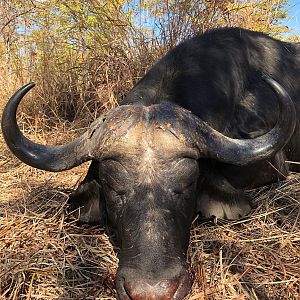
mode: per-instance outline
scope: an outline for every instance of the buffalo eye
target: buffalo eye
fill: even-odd
[[[182,183],[175,187],[172,191],[173,193],[177,195],[184,194],[185,192],[189,192],[195,185],[197,180],[195,179],[190,182],[186,184],[182,184]]]
[[[173,171],[169,172],[170,176],[168,176],[168,183],[169,188],[173,193],[177,195],[187,193],[193,190],[196,186],[199,175],[199,167],[197,161],[193,159],[189,158],[181,158],[180,160],[174,161],[172,170]]]
[[[128,189],[131,185],[131,181],[130,180],[131,176],[129,175],[127,170],[122,163],[121,164],[118,160],[112,159],[107,159],[101,162],[101,179],[102,185],[106,191],[110,193],[115,195],[122,196],[126,194]]]
[[[104,185],[106,190],[117,196],[125,196],[127,192],[124,190],[117,187],[115,187],[109,184],[108,182],[104,181]]]

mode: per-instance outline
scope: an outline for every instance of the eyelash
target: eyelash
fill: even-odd
[[[116,190],[110,185],[106,182],[104,183],[107,189],[111,192],[113,192],[114,196],[120,198],[123,202],[125,199],[126,194],[125,190],[123,193],[123,191],[121,192]]]
[[[173,193],[177,195],[181,194],[185,194],[183,193],[195,184],[195,181],[193,181],[190,183],[182,189],[180,191],[178,190],[174,190]]]

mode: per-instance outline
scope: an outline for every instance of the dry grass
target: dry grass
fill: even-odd
[[[3,39],[12,43],[0,43],[0,111],[10,95],[20,86],[32,80],[37,82],[37,86],[27,98],[26,105],[22,107],[21,123],[31,138],[42,143],[60,143],[75,136],[78,132],[66,130],[71,120],[79,128],[114,106],[155,61],[181,40],[212,27],[233,25],[273,33],[282,32],[282,27],[276,22],[282,1],[251,1],[246,5],[240,5],[243,1],[172,1],[174,13],[170,15],[168,0],[160,8],[159,3],[147,12],[147,16],[155,19],[157,24],[153,33],[159,33],[156,37],[136,26],[124,15],[116,13],[103,10],[101,0],[81,1],[90,12],[96,10],[97,27],[92,28],[85,18],[78,19],[80,13],[66,9],[67,16],[75,20],[74,32],[68,32],[67,36],[47,35],[47,28],[41,27],[39,35],[35,35],[33,40],[24,34],[21,38],[16,38],[16,24],[32,24],[36,29],[34,15],[21,14],[19,18],[14,19],[23,9],[37,13],[37,19],[52,16],[52,10],[45,5],[45,1],[2,1],[0,21],[4,23],[11,20],[2,30]],[[69,192],[76,187],[87,169],[86,164],[67,172],[53,174],[36,170],[21,163],[7,150],[0,134],[0,299],[115,299],[114,278],[117,266],[115,251],[101,228],[87,226],[77,227],[65,212]],[[290,180],[272,188],[265,188],[255,192],[258,207],[248,219],[235,223],[215,224],[195,222],[191,234],[189,258],[196,277],[190,299],[299,299],[300,272],[299,175],[294,175]],[[70,52],[68,43],[78,32],[84,43]],[[136,21],[145,12],[147,2],[140,1],[140,7],[132,8]],[[69,1],[52,1],[60,7]]]
[[[196,285],[201,292],[193,292],[191,299],[300,299],[300,179],[299,175],[294,174],[286,181],[271,187],[264,187],[252,192],[258,207],[251,214],[248,218],[235,222],[222,222],[217,226],[208,223],[194,226],[191,235],[190,255],[192,264],[197,273],[197,280]]]
[[[87,226],[78,227],[69,217],[66,212],[66,203],[69,193],[79,182],[86,171],[87,164],[66,172],[54,174],[36,170],[21,163],[8,151],[1,140],[0,173],[0,299],[115,299],[114,278],[117,266],[117,260],[115,252],[102,228]],[[246,220],[215,224],[196,221],[191,232],[191,239],[188,257],[196,277],[192,292],[187,299],[254,299],[300,299],[300,176],[295,174],[286,181],[272,187],[266,187],[252,192],[255,197],[258,207]],[[67,130],[62,126],[58,126],[52,133],[38,134],[32,130],[29,136],[40,142],[57,143],[72,138],[77,132]]]
[[[83,126],[87,125],[87,120],[95,119],[105,110],[109,109],[124,96],[155,62],[181,41],[212,28],[234,26],[265,32],[278,36],[288,30],[280,21],[290,6],[285,0],[261,0],[247,1],[217,0],[151,1],[98,0],[74,1],[9,0],[11,1],[1,1],[0,10],[0,104],[19,87],[31,81],[37,82],[33,99],[29,98],[22,110],[26,114],[34,116],[35,120],[46,117],[53,122],[71,121]]]

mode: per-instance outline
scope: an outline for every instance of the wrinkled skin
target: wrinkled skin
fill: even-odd
[[[116,281],[116,286],[119,299],[181,299],[189,292],[193,279],[185,260],[189,237],[189,230],[193,220],[199,212],[206,217],[215,216],[228,219],[237,219],[248,214],[251,208],[248,196],[243,191],[233,187],[225,177],[214,174],[211,162],[200,158],[198,150],[190,144],[180,135],[166,127],[157,126],[155,121],[149,122],[148,112],[153,108],[142,108],[140,120],[126,127],[125,134],[109,143],[109,150],[104,158],[92,162],[87,176],[79,188],[70,198],[72,209],[81,206],[80,220],[94,222],[98,220],[104,224],[106,219],[112,227],[117,237],[120,258]]]
[[[105,202],[107,217],[116,233],[120,249],[119,255],[120,259],[116,283],[119,299],[181,299],[186,295],[192,285],[192,278],[185,260],[189,237],[189,230],[192,220],[196,215],[197,187],[200,173],[198,163],[198,151],[185,145],[178,138],[168,131],[163,131],[145,123],[141,126],[140,124],[129,130],[127,134],[111,146],[111,155],[99,163],[93,162],[90,168],[88,177],[82,186],[90,184],[89,178],[100,178],[99,182],[93,182],[94,187],[98,185],[103,194],[101,200]],[[85,220],[90,218],[89,214],[84,212],[81,218]],[[73,195],[72,201],[81,198]],[[99,215],[98,220],[107,218]],[[89,204],[85,203],[85,207]],[[182,237],[179,241],[178,237]]]
[[[283,162],[287,159],[299,161],[299,124],[294,134],[286,148],[267,160],[260,161],[246,166],[237,166],[184,154],[177,157],[174,150],[179,149],[183,146],[174,137],[170,145],[174,144],[173,151],[160,150],[163,144],[157,142],[151,146],[147,143],[138,149],[135,157],[126,155],[132,152],[131,148],[121,152],[122,166],[115,161],[99,163],[94,160],[89,171],[92,177],[111,182],[110,188],[103,182],[99,182],[99,189],[104,189],[100,203],[106,202],[107,211],[102,211],[98,219],[108,219],[115,229],[121,249],[119,254],[120,262],[116,283],[119,299],[182,299],[188,292],[191,280],[185,261],[185,256],[191,221],[199,213],[203,216],[230,219],[238,219],[247,215],[251,209],[251,201],[243,189],[257,187],[284,179],[288,174],[288,166]],[[271,128],[278,117],[278,109],[272,91],[257,83],[258,70],[263,73],[270,73],[279,80],[283,80],[295,103],[299,120],[299,93],[298,84],[291,86],[292,81],[300,78],[300,68],[292,68],[295,64],[294,48],[257,34],[243,35],[237,30],[227,33],[225,29],[210,39],[201,41],[201,37],[193,39],[173,50],[152,68],[127,96],[122,103],[127,104],[141,103],[146,106],[170,100],[190,110],[218,130],[225,131],[230,136],[236,138],[254,138],[263,134]],[[285,61],[276,60],[263,64],[267,59],[262,57],[278,57],[282,46],[289,54],[284,53]],[[253,57],[246,58],[243,51],[253,52]],[[149,179],[148,185],[140,184],[145,178]],[[150,173],[153,167],[155,176],[151,179]],[[172,255],[173,259],[165,256],[164,251]],[[275,66],[277,62],[286,65],[281,67]],[[282,71],[286,67],[286,76],[282,76]],[[246,41],[238,41],[237,37],[242,38]],[[123,182],[131,177],[131,182]],[[244,50],[245,44],[250,49]],[[278,77],[275,70],[280,70]],[[138,140],[146,140],[139,136]],[[171,157],[163,157],[172,153]],[[119,188],[128,186],[126,190]],[[87,201],[84,206],[89,206]]]
[[[81,222],[108,224],[114,229],[120,249],[119,256],[120,261],[116,279],[116,287],[119,299],[183,299],[188,293],[192,284],[192,276],[185,259],[191,223],[198,213],[205,217],[236,219],[243,217],[251,211],[251,203],[244,190],[284,179],[288,172],[288,166],[284,160],[300,161],[300,137],[299,126],[300,104],[300,52],[299,45],[280,42],[262,34],[239,29],[220,29],[191,39],[179,45],[159,61],[136,85],[123,100],[122,105],[94,122],[82,136],[65,145],[51,147],[37,144],[24,138],[17,127],[15,116],[19,101],[32,86],[25,87],[14,95],[3,113],[2,124],[3,135],[12,152],[24,162],[34,167],[55,172],[69,169],[87,160],[92,161],[87,175],[76,191],[70,195],[70,208]],[[261,79],[263,74],[269,74],[285,87],[273,91]],[[276,100],[276,95],[283,95],[284,102]],[[287,90],[293,101],[286,94]]]

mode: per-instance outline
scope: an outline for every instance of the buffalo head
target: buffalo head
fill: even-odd
[[[17,126],[16,113],[18,105],[23,97],[35,84],[29,84],[23,87],[12,96],[3,112],[2,127],[4,138],[11,151],[21,160],[31,166],[49,171],[58,172],[72,168],[91,159],[96,170],[93,179],[97,191],[96,212],[104,210],[116,234],[120,249],[120,260],[116,283],[117,291],[120,299],[182,299],[189,291],[192,284],[192,278],[185,260],[189,237],[189,230],[193,219],[196,215],[202,182],[206,175],[203,166],[205,159],[209,158],[235,165],[244,165],[268,158],[276,153],[286,144],[293,132],[295,125],[295,113],[293,103],[283,88],[271,78],[265,78],[266,82],[274,89],[280,104],[280,118],[274,128],[262,136],[251,139],[233,139],[217,131],[188,111],[172,103],[164,103],[147,106],[139,105],[125,105],[116,108],[94,122],[84,134],[68,144],[57,146],[38,145],[24,137]],[[202,202],[202,207],[207,204]]]

